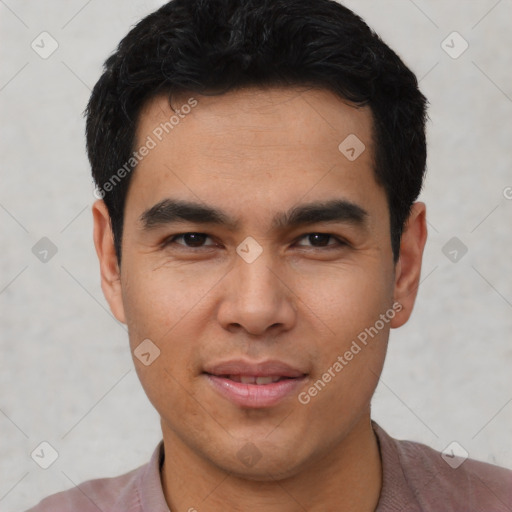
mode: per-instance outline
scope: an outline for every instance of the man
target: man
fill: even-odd
[[[257,511],[431,511],[512,511],[512,471],[469,459],[448,464],[439,452],[416,442],[394,440],[371,419],[370,403],[383,367],[390,329],[402,326],[411,315],[419,283],[426,236],[426,205],[416,201],[422,187],[426,157],[425,132],[426,102],[411,71],[354,13],[330,0],[173,0],[135,26],[107,61],[104,73],[94,88],[87,110],[87,147],[99,198],[93,206],[94,240],[100,264],[103,292],[116,319],[127,324],[134,364],[148,398],[160,414],[163,437],[147,465],[115,478],[94,480],[45,499],[31,511]]]

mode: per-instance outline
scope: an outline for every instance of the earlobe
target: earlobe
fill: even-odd
[[[426,205],[421,202],[415,202],[412,207],[411,212],[404,228],[401,239],[400,250],[400,257],[396,265],[395,276],[394,301],[400,304],[401,308],[397,313],[391,322],[391,327],[396,328],[405,324],[408,320],[412,312],[416,298],[421,274],[422,261],[423,253],[427,237],[426,216]]]
[[[122,296],[121,277],[116,254],[111,226],[110,216],[104,201],[100,199],[93,204],[92,209],[94,228],[93,238],[100,266],[101,282],[102,290],[112,312],[119,322],[126,323]]]

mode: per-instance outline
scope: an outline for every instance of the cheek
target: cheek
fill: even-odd
[[[341,349],[367,327],[373,326],[381,314],[385,313],[392,305],[393,281],[391,275],[387,276],[379,265],[361,265],[341,266],[327,265],[316,272],[302,275],[296,279],[294,292],[300,297],[305,316],[312,318],[312,313],[316,316],[318,328],[336,348]]]
[[[185,390],[189,388],[188,381],[197,369],[193,367],[198,337],[194,331],[193,315],[200,303],[201,298],[207,291],[209,283],[198,283],[197,287],[185,285],[179,273],[147,270],[134,275],[129,273],[128,283],[124,286],[124,299],[131,351],[137,374],[148,397],[157,410],[174,405],[186,409],[190,400]]]
[[[325,341],[326,345],[318,349],[317,363],[309,385],[299,397],[301,403],[310,408],[309,415],[313,423],[318,423],[318,429],[327,424],[338,424],[341,418],[349,422],[356,421],[358,417],[368,409],[382,370],[386,354],[389,331],[389,324],[383,323],[376,326],[376,322],[382,322],[377,314],[371,321],[361,322],[356,326],[353,318],[348,318],[346,323],[340,318],[336,335]]]
[[[136,302],[131,304],[133,308],[129,326],[129,336],[134,364],[141,384],[148,398],[158,412],[164,415],[165,411],[178,411],[189,419],[198,413],[191,397],[194,393],[193,382],[197,372],[198,336],[194,334],[191,314],[187,316],[188,306],[182,302],[164,301],[168,307],[157,306],[148,301],[138,300],[144,297],[139,297]],[[143,352],[155,353],[155,358],[146,364],[148,357],[138,357],[142,351],[136,347],[142,347],[141,340],[151,340],[150,349]]]
[[[382,271],[373,271],[370,266],[328,272],[330,278],[316,281],[322,285],[311,289],[306,296],[307,287],[301,288],[303,300],[312,311],[317,312],[321,322],[316,321],[324,334],[315,346],[315,373],[312,377],[313,387],[306,391],[318,408],[318,412],[330,417],[334,412],[343,413],[370,400],[381,372],[385,357],[391,321],[394,314],[392,307],[392,279],[385,278]],[[327,406],[328,400],[333,406]]]
[[[151,338],[158,345],[162,344],[169,345],[169,340],[173,340],[173,345],[181,343],[180,338],[184,335],[179,333],[183,326],[194,312],[201,308],[201,302],[213,288],[218,278],[210,272],[201,274],[200,276],[190,277],[190,269],[170,268],[162,266],[155,268],[137,269],[137,273],[133,272],[123,285],[123,297],[130,336],[134,343],[139,339]]]

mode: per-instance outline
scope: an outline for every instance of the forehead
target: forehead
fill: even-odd
[[[328,90],[305,88],[248,88],[213,96],[182,93],[171,98],[166,95],[157,96],[148,102],[141,112],[136,134],[135,149],[152,146],[133,173],[129,194],[139,211],[170,196],[204,202],[237,210],[246,210],[254,205],[260,212],[274,200],[281,206],[291,205],[307,195],[312,199],[323,199],[337,189],[348,199],[358,204],[371,202],[384,192],[376,185],[373,169],[373,122],[369,107],[355,108]]]
[[[267,149],[284,150],[289,146],[308,148],[320,147],[325,151],[328,147],[338,149],[338,143],[351,134],[359,135],[368,148],[372,143],[373,122],[370,107],[356,107],[328,90],[301,87],[265,88],[247,87],[220,95],[207,96],[183,92],[178,95],[158,95],[146,103],[140,115],[135,139],[139,145],[149,133],[158,139],[165,138],[167,143],[186,144],[187,149],[195,142],[189,139],[192,131],[197,138],[205,136],[218,144],[208,149],[212,153],[217,148],[241,145],[241,134],[247,139],[252,136],[251,145],[247,150],[263,147]]]

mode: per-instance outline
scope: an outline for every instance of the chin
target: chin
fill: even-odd
[[[273,482],[285,480],[295,475],[299,470],[295,464],[291,465],[293,461],[287,460],[275,460],[271,461],[267,460],[264,464],[261,460],[252,467],[247,467],[242,464],[230,464],[225,466],[221,466],[221,469],[227,472],[233,477],[249,481],[260,482]]]
[[[263,447],[259,444],[260,450],[251,441],[232,450],[227,450],[212,455],[209,460],[224,472],[228,472],[232,476],[245,480],[261,482],[273,482],[287,479],[299,473],[303,467],[307,465],[308,457],[306,453],[301,453],[295,448],[286,449],[267,442]]]

